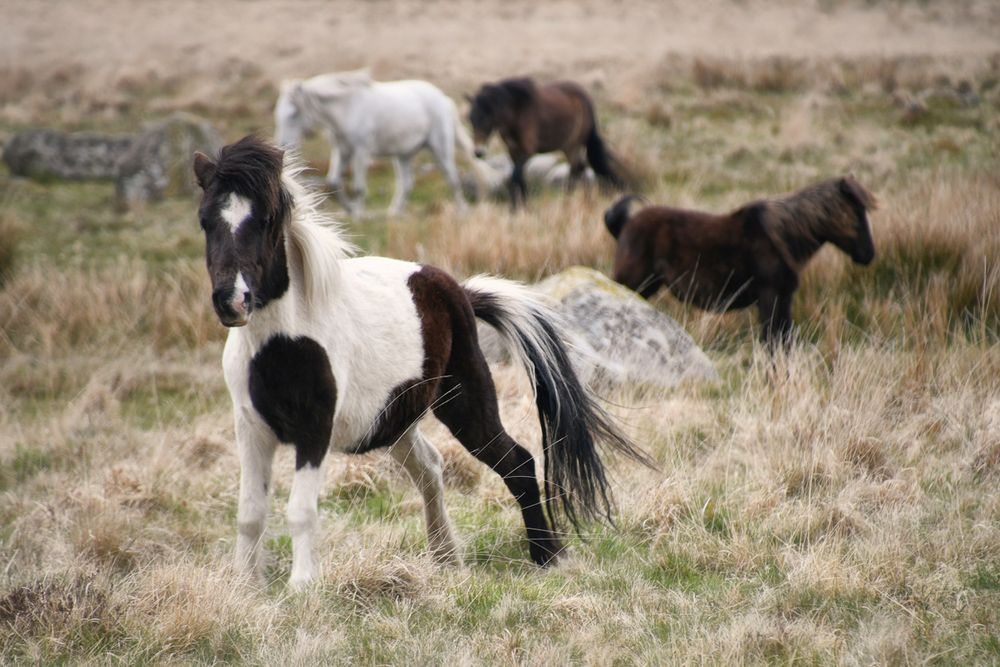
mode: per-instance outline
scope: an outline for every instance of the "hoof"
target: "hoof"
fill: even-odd
[[[301,592],[309,588],[313,584],[315,580],[310,577],[308,578],[300,577],[298,578],[291,578],[288,582],[288,589],[293,592]]]
[[[565,552],[565,548],[558,538],[553,537],[543,541],[532,541],[529,546],[530,555],[533,561],[540,567],[548,567],[556,564],[561,556]]]

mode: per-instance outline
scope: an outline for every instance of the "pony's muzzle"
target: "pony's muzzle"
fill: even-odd
[[[851,256],[853,261],[858,264],[863,266],[867,266],[871,264],[875,257],[875,252],[874,248],[866,248],[854,251]]]
[[[236,290],[230,286],[214,290],[212,296],[213,306],[222,324],[227,327],[238,327],[247,324],[252,310],[252,294],[248,291]]]

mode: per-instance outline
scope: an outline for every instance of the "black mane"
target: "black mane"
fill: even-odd
[[[234,192],[255,202],[266,212],[269,219],[283,216],[289,205],[289,196],[282,186],[281,180],[284,152],[275,146],[253,135],[249,135],[221,149],[214,174],[214,180],[218,191]]]
[[[474,102],[480,105],[484,108],[491,109],[507,105],[518,107],[526,104],[533,100],[538,91],[534,80],[529,77],[516,77],[502,80],[491,84],[484,84],[477,93]]]
[[[504,91],[509,98],[516,106],[525,105],[533,100],[537,93],[537,89],[534,80],[528,77],[519,77],[502,80],[496,85]]]

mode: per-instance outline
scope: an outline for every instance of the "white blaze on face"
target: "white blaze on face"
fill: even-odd
[[[230,194],[227,202],[220,212],[222,218],[228,223],[234,236],[239,227],[251,215],[252,207],[250,201],[234,192]]]
[[[239,313],[246,313],[247,309],[247,305],[244,301],[244,295],[249,292],[249,288],[242,273],[239,271],[234,282],[232,301],[232,305],[235,311]]]

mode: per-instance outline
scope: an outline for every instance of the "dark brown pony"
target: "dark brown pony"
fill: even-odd
[[[791,298],[798,285],[798,274],[824,243],[830,242],[850,256],[855,263],[868,265],[876,256],[867,211],[875,209],[875,197],[850,176],[822,181],[784,198],[758,200],[725,215],[720,215],[651,205],[629,216],[629,206],[636,195],[623,197],[604,213],[605,225],[618,242],[613,273],[614,280],[649,298],[664,284],[677,297],[706,310],[725,311],[758,305],[763,339],[771,349],[791,343]]]
[[[474,97],[467,97],[471,104],[469,119],[473,129],[476,157],[484,157],[486,143],[493,132],[497,131],[507,147],[514,166],[509,185],[510,197],[514,207],[526,200],[527,188],[524,176],[524,166],[529,157],[538,153],[562,151],[570,165],[570,187],[581,177],[588,162],[601,182],[620,188],[622,181],[612,164],[612,159],[598,131],[593,104],[586,92],[575,82],[561,82],[539,87],[531,78],[513,78],[482,85]]]

